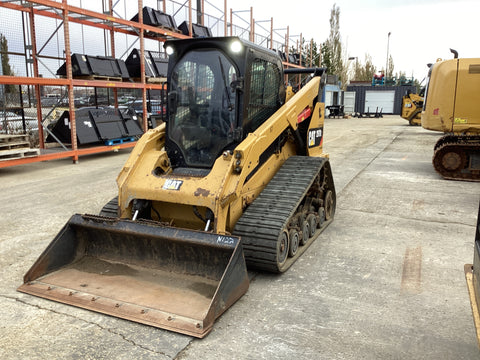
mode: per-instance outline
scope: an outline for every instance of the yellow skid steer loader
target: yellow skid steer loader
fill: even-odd
[[[165,48],[169,55],[167,121],[143,135],[118,176],[118,197],[107,203],[99,215],[74,215],[27,273],[19,291],[115,316],[202,338],[212,329],[213,321],[245,293],[249,285],[247,267],[273,272],[285,272],[334,218],[336,200],[335,189],[328,156],[322,152],[324,112],[322,97],[324,69],[285,70],[277,53],[234,37],[166,41]],[[308,82],[296,93],[284,85],[289,73],[308,77]]]

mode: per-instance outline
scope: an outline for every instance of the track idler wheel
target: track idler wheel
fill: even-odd
[[[279,267],[283,265],[287,259],[288,258],[289,250],[289,236],[288,234],[285,230],[281,232],[279,237],[277,241],[277,262],[279,266]]]
[[[317,220],[315,215],[313,214],[309,214],[306,219],[306,220],[309,224],[309,238],[313,237],[316,231],[317,227]]]
[[[463,153],[460,153],[456,151],[452,150],[444,153],[441,160],[441,163],[444,169],[448,171],[457,171],[462,169],[465,165],[465,157]]]
[[[310,236],[310,225],[308,221],[307,220],[303,220],[302,225],[302,237],[300,241],[300,243],[302,246],[306,244],[307,243]]]
[[[335,210],[335,202],[332,190],[328,190],[325,195],[324,202],[324,206],[325,218],[327,221],[333,218]]]
[[[318,209],[317,223],[317,227],[320,228],[322,227],[325,220],[325,211],[323,207],[322,207]]]
[[[289,256],[291,257],[295,256],[298,250],[300,241],[300,237],[298,231],[295,229],[290,229],[289,234]]]

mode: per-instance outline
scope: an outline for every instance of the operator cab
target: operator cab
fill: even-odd
[[[285,91],[283,81],[283,70],[281,59],[272,51],[234,37],[194,39],[167,41],[165,47],[169,56],[168,85],[168,109],[166,150],[173,168],[197,168],[210,169],[218,157],[226,150],[233,150],[248,134],[252,132],[273,114],[285,102]]]

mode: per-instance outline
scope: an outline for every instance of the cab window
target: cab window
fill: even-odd
[[[249,100],[247,106],[247,116],[245,122],[244,129],[246,133],[253,132],[279,108],[279,90],[281,82],[281,73],[277,65],[262,59],[256,59],[252,62],[251,69],[251,79],[249,93]]]

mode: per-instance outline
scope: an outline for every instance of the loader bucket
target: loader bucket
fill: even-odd
[[[239,238],[197,231],[169,227],[147,222],[137,222],[97,216],[76,214],[72,217],[43,253],[24,277],[24,284],[19,287],[19,291],[56,301],[197,337],[204,337],[212,328],[214,320],[218,317],[247,291],[249,283],[245,262]]]

